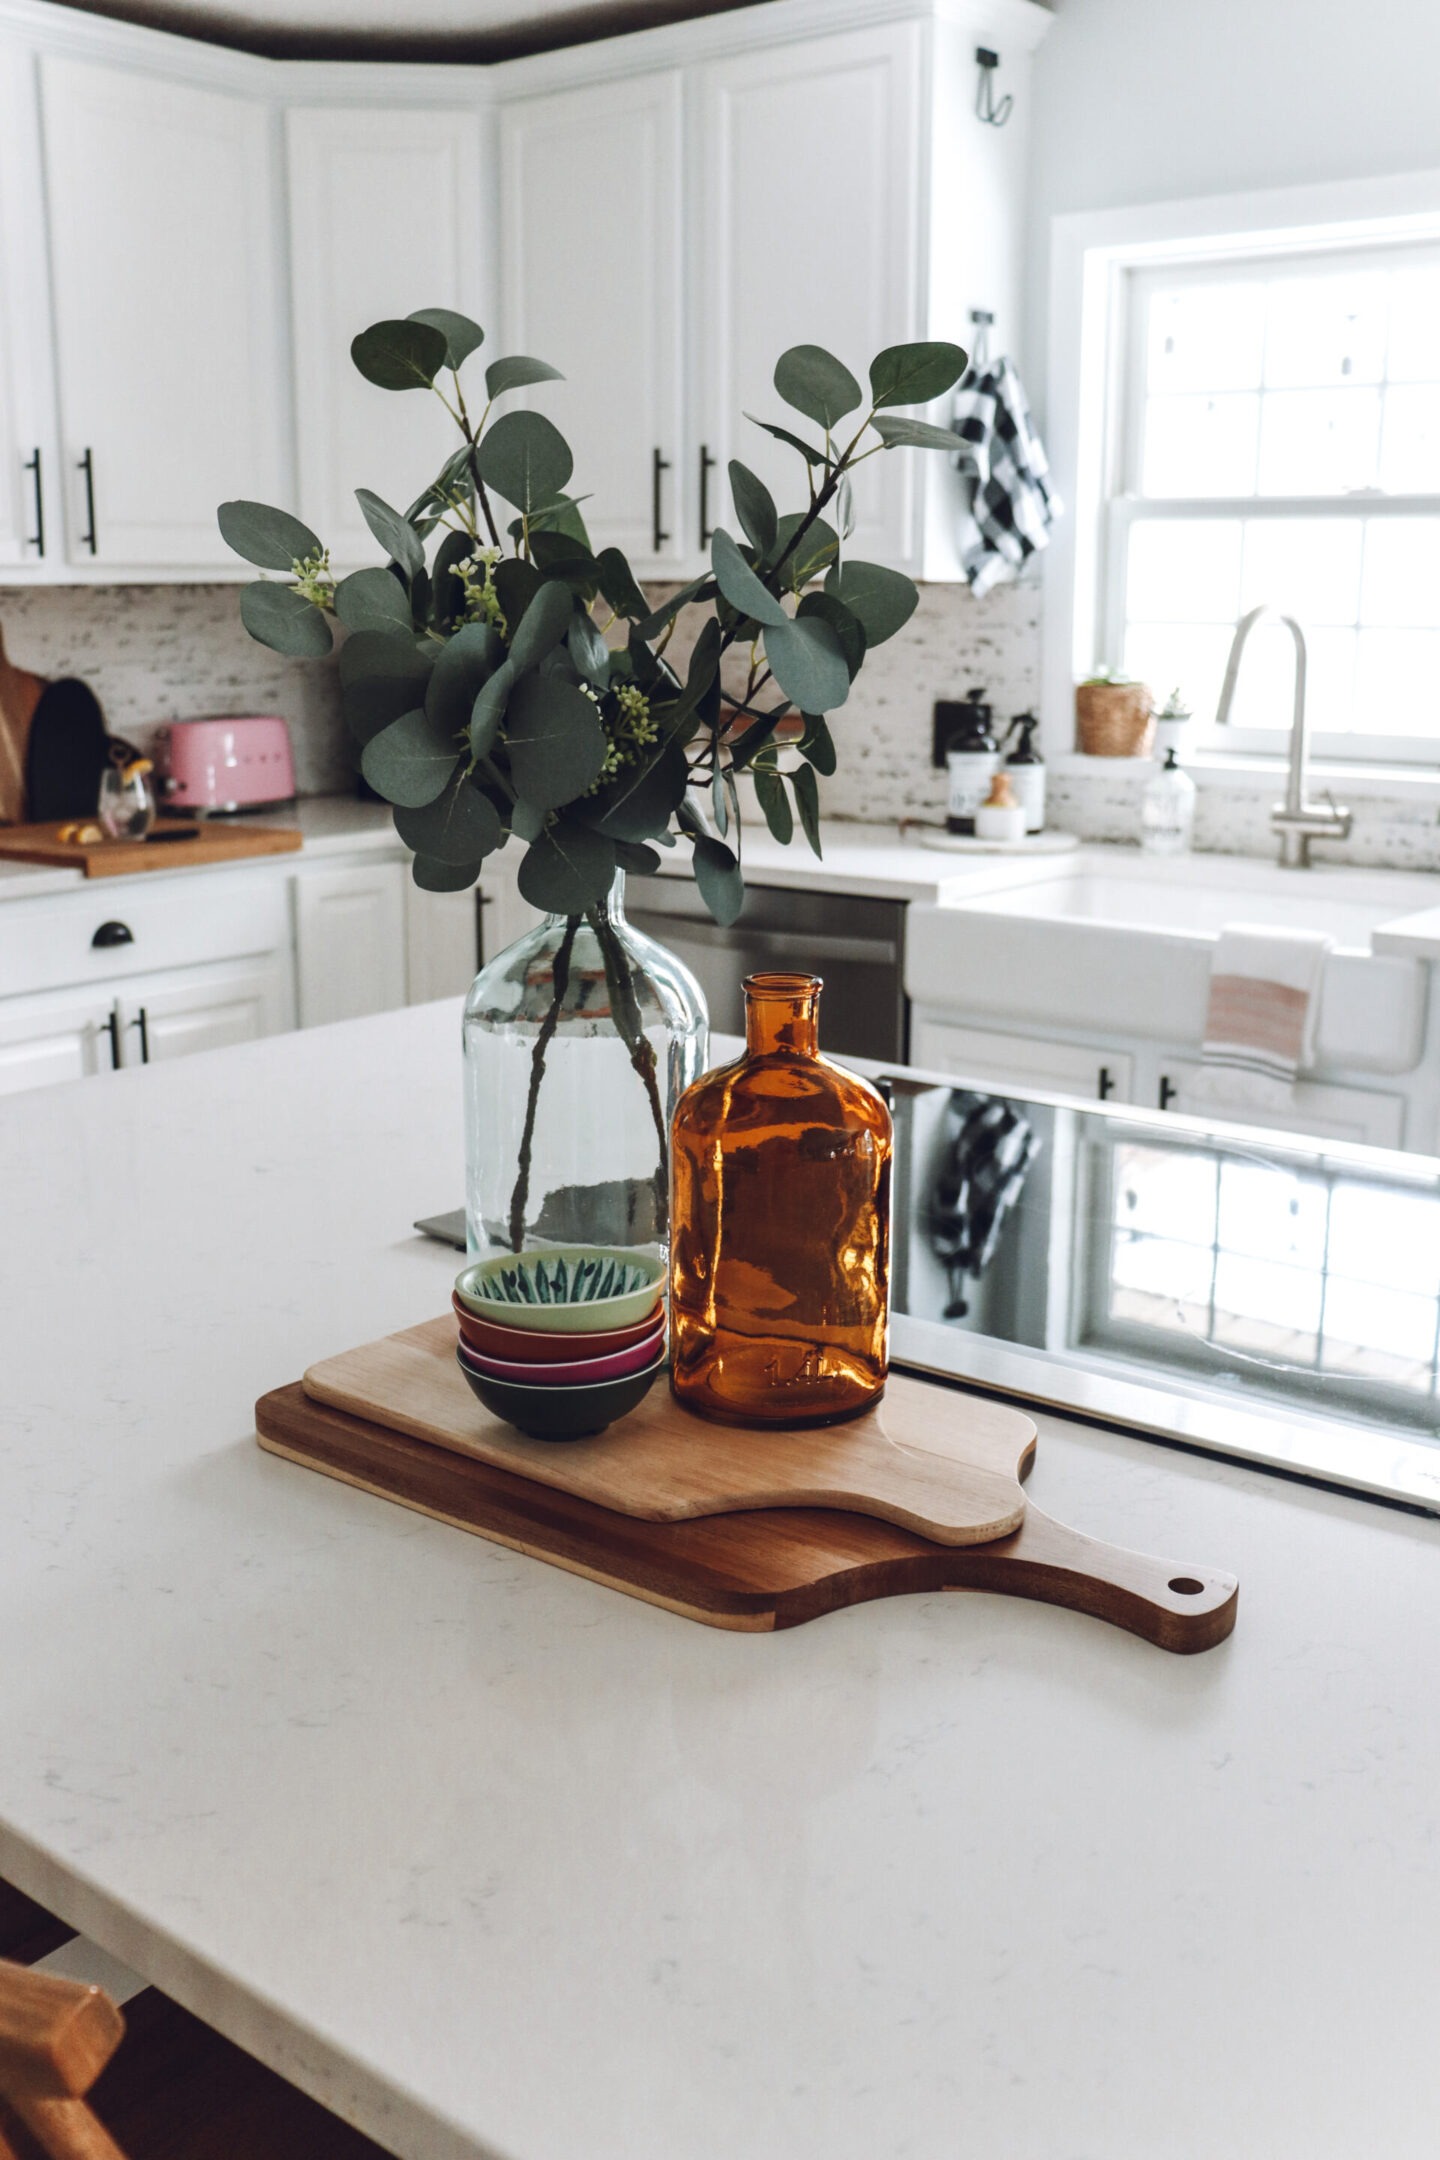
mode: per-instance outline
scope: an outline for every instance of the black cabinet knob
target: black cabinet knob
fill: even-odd
[[[113,919],[100,924],[91,940],[92,948],[105,949],[134,944],[134,934],[125,923]]]

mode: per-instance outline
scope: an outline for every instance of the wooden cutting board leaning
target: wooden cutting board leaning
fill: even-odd
[[[0,631],[0,825],[16,824],[26,816],[25,774],[31,723],[45,685],[43,678],[16,667],[7,659]]]
[[[327,1361],[256,1405],[257,1438],[266,1450],[713,1626],[758,1631],[789,1627],[838,1607],[901,1592],[961,1588],[995,1589],[1092,1613],[1173,1651],[1200,1651],[1222,1640],[1234,1626],[1238,1586],[1233,1575],[1128,1553],[1055,1523],[1028,1503],[1020,1483],[1035,1457],[1035,1429],[1029,1417],[1000,1403],[903,1375],[893,1375],[882,1406],[850,1424],[797,1432],[753,1431],[697,1421],[658,1386],[631,1418],[588,1441],[529,1442],[487,1414],[471,1395],[455,1362],[453,1320],[445,1317]]]

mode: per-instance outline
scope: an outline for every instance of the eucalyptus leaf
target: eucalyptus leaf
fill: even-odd
[[[412,621],[411,601],[405,587],[388,568],[371,567],[354,572],[340,581],[335,591],[335,611],[340,621],[350,630],[367,629],[409,631]]]
[[[835,529],[822,517],[808,524],[803,513],[788,513],[780,519],[775,546],[771,553],[770,564],[783,563],[782,577],[787,589],[798,590],[820,575],[838,557],[840,542]],[[808,526],[802,538],[795,540],[802,523]]]
[[[825,621],[800,616],[765,633],[765,654],[775,679],[785,696],[803,712],[825,713],[843,704],[849,694],[850,676],[836,631]]]
[[[779,600],[765,588],[753,570],[745,561],[732,537],[723,527],[715,529],[711,541],[711,561],[717,583],[726,600],[744,616],[768,627],[787,624],[789,618]]]
[[[474,884],[482,868],[482,861],[478,860],[461,864],[453,864],[423,855],[416,855],[412,858],[411,873],[414,884],[424,890],[442,893],[467,889]]]
[[[474,497],[474,479],[470,465],[471,449],[467,442],[451,455],[435,479],[406,511],[406,521],[414,523],[427,513],[433,513],[450,507],[454,496],[458,495],[468,502]]]
[[[495,564],[492,582],[509,634],[513,636],[516,628],[544,581],[541,573],[532,563],[520,558],[508,557]]]
[[[778,527],[778,512],[774,501],[766,485],[739,460],[731,460],[728,468],[732,497],[741,527],[758,554],[763,557],[773,545]]]
[[[362,630],[351,634],[339,653],[339,669],[345,717],[353,735],[362,745],[402,714],[423,704],[432,663],[408,635],[390,631]]]
[[[738,771],[746,769],[771,739],[779,722],[790,709],[788,704],[776,708],[755,721],[731,746],[730,753],[731,770]]]
[[[567,583],[556,580],[541,583],[517,625],[511,624],[510,661],[518,676],[534,668],[564,637],[574,614],[574,597]]]
[[[457,742],[420,708],[404,714],[368,740],[362,752],[361,771],[368,784],[393,805],[408,808],[421,808],[438,799],[456,769]]]
[[[351,356],[356,368],[366,379],[384,390],[399,391],[433,387],[435,375],[446,365],[447,339],[445,333],[428,323],[413,318],[409,320],[385,320],[368,327],[352,341]]]
[[[689,777],[685,757],[677,741],[667,742],[644,766],[626,773],[603,789],[595,799],[597,827],[619,841],[638,843],[659,837],[684,798]]]
[[[886,348],[870,363],[871,400],[876,407],[925,403],[945,394],[961,379],[969,362],[963,349],[948,342],[920,342]]]
[[[853,501],[853,486],[848,474],[840,483],[836,496],[840,535],[842,542],[850,537],[855,527],[855,515]]]
[[[451,624],[464,607],[464,592],[462,583],[456,572],[456,565],[473,554],[476,543],[466,532],[449,532],[435,553],[432,575],[433,611],[436,626],[443,629]]]
[[[729,803],[725,785],[724,769],[715,771],[711,784],[712,812],[718,832],[723,838],[729,832]]]
[[[952,430],[899,415],[880,413],[870,423],[887,447],[910,446],[956,452],[960,447],[960,439]]]
[[[445,309],[425,309],[413,312],[408,318],[410,322],[425,325],[438,331],[446,340],[445,365],[453,371],[458,370],[468,356],[484,342],[484,330],[468,317]]]
[[[801,344],[786,351],[777,362],[773,378],[776,391],[785,402],[830,431],[843,416],[855,410],[861,402],[862,388],[849,369],[821,346]]]
[[[529,843],[539,839],[545,831],[548,821],[548,813],[537,806],[518,800],[512,805],[510,819],[511,828],[516,837]]]
[[[321,658],[332,649],[333,637],[329,622],[322,611],[290,587],[263,580],[247,585],[241,593],[240,611],[243,624],[252,637],[276,651],[291,657]]]
[[[811,763],[820,774],[832,776],[837,768],[837,751],[824,715],[806,715],[805,733],[797,746],[799,753]]]
[[[479,469],[485,484],[526,515],[563,491],[573,471],[573,457],[565,439],[545,415],[523,410],[505,414],[488,429],[479,446]]]
[[[574,800],[598,777],[605,760],[607,742],[593,701],[582,691],[554,677],[532,673],[519,681],[511,692],[506,713],[506,742],[511,772],[518,794],[541,808],[557,808]]]
[[[423,808],[398,808],[393,821],[400,839],[417,854],[456,866],[482,858],[502,845],[504,834],[495,805],[466,776],[463,760],[439,798]]]
[[[436,657],[425,696],[425,710],[433,725],[449,734],[453,750],[457,740],[470,726],[475,702],[481,690],[506,660],[505,647],[497,632],[488,623],[475,622],[463,624],[443,646]]]
[[[635,580],[627,560],[618,548],[610,547],[603,550],[597,559],[597,574],[600,591],[613,610],[627,618],[640,619],[649,613],[648,603]]]
[[[658,873],[661,863],[660,855],[650,845],[616,841],[616,866],[633,875],[652,876]]]
[[[824,450],[807,444],[790,431],[777,424],[766,421],[748,413],[744,416],[768,434],[800,453],[809,466],[822,467],[829,464]]]
[[[851,682],[856,678],[864,661],[867,645],[864,629],[855,614],[836,597],[825,591],[812,590],[802,597],[797,610],[797,617],[813,617],[829,623],[838,638]]]
[[[809,763],[800,766],[789,776],[803,829],[815,855],[821,857],[819,794],[814,770]]]
[[[787,846],[793,836],[794,822],[789,799],[784,782],[774,767],[757,765],[752,769],[756,796],[770,832],[779,844]]]
[[[569,652],[582,677],[602,691],[608,687],[610,674],[610,652],[604,638],[587,612],[576,611],[565,636]]]
[[[562,493],[539,505],[529,518],[529,528],[533,545],[534,539],[549,536],[563,537],[588,553],[590,546],[588,532],[579,505],[590,497],[575,497]]]
[[[892,637],[910,619],[918,603],[918,590],[911,579],[888,567],[850,559],[830,571],[825,580],[825,591],[841,601],[861,623],[868,647],[875,647]]]
[[[323,552],[322,543],[309,527],[283,510],[243,499],[222,503],[217,514],[218,527],[227,545],[245,560],[261,568],[284,571]]]
[[[562,372],[545,362],[526,356],[513,356],[495,359],[486,369],[486,388],[489,399],[493,400],[508,391],[549,380],[564,380]]]
[[[599,830],[563,817],[528,848],[518,871],[519,892],[532,906],[547,912],[573,916],[606,900],[616,868],[616,843]]]
[[[693,868],[700,894],[713,919],[723,927],[727,927],[737,919],[744,905],[744,885],[736,856],[728,844],[701,832],[694,837]]]
[[[472,753],[477,759],[489,757],[496,744],[510,694],[516,680],[516,672],[508,656],[483,685],[475,698],[470,719],[470,744]]]
[[[369,489],[355,489],[355,496],[370,531],[410,579],[424,569],[424,553],[419,537],[409,522]]]
[[[715,588],[708,574],[692,581],[677,592],[657,610],[643,617],[636,625],[637,634],[643,640],[654,638],[686,605],[712,595]]]
[[[546,578],[561,578],[575,590],[591,596],[599,589],[597,564],[584,544],[566,532],[531,529],[531,548],[534,561]]]

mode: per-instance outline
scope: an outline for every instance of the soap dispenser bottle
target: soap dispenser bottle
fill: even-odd
[[[999,745],[991,727],[992,708],[979,689],[973,689],[965,700],[939,702],[936,707],[936,723],[946,728],[946,762],[949,778],[946,828],[951,834],[974,837],[976,809],[986,800],[1000,760]]]
[[[1031,835],[1040,833],[1044,827],[1046,787],[1046,769],[1043,759],[1034,746],[1034,737],[1039,725],[1038,715],[1028,712],[1016,715],[1005,735],[1006,744],[1018,733],[1020,742],[1005,756],[1004,767],[1015,799],[1026,812],[1025,832]]]
[[[1159,855],[1177,855],[1190,852],[1192,843],[1197,795],[1195,784],[1180,767],[1173,747],[1166,751],[1163,765],[1146,785],[1141,806],[1141,848],[1144,853]]]

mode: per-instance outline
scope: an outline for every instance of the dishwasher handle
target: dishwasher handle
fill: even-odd
[[[748,926],[741,930],[728,929],[707,920],[672,915],[645,917],[643,910],[632,910],[630,918],[634,925],[660,940],[672,939],[784,962],[794,968],[797,945],[801,947],[806,957],[818,961],[895,967],[900,957],[896,940],[820,933],[768,931]]]

